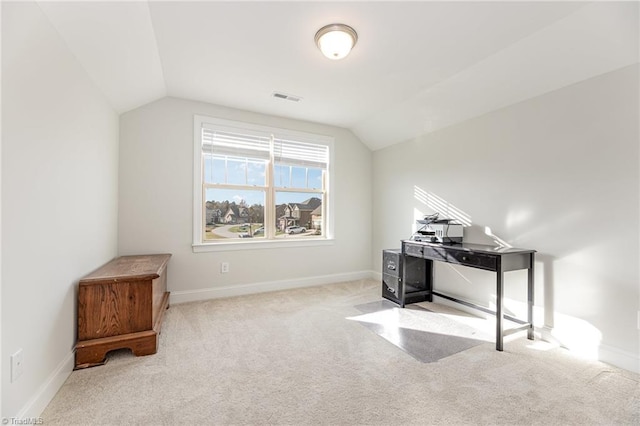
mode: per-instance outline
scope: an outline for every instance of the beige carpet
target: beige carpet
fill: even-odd
[[[396,425],[403,424],[611,425],[640,424],[640,376],[598,362],[582,360],[563,350],[541,341],[529,342],[521,332],[505,342],[505,352],[495,351],[493,342],[486,342],[431,363],[422,362],[365,327],[356,318],[364,314],[355,307],[380,300],[380,283],[367,280],[310,288],[171,306],[166,316],[158,354],[137,358],[123,351],[115,352],[106,365],[73,372],[42,415],[45,425],[139,424],[143,425],[320,424],[343,425],[372,424]],[[432,304],[421,305],[465,322],[476,321],[467,315]]]

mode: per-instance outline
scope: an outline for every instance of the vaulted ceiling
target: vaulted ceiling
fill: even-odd
[[[318,2],[306,1],[218,2],[150,1],[120,2],[39,2],[40,6],[83,67],[118,112],[122,113],[168,95],[257,112],[350,128],[373,151],[624,66],[638,62],[638,2],[609,3],[561,2]],[[352,53],[341,61],[331,61],[322,56],[314,44],[314,34],[323,25],[336,22],[350,24],[360,37]],[[272,97],[276,91],[302,98],[298,103]]]

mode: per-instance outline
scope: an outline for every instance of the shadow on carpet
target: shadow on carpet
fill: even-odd
[[[355,306],[363,314],[348,318],[356,321],[404,351],[419,361],[427,363],[436,361],[484,343],[491,342],[490,338],[472,327],[454,320],[447,315],[434,312],[417,305],[408,305],[404,309],[387,300],[383,300]]]

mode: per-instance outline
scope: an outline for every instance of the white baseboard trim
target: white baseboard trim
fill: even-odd
[[[599,344],[597,347],[597,359],[602,362],[636,373],[640,373],[640,356],[618,348],[603,344]],[[559,339],[553,334],[553,328],[548,326],[541,327],[541,339],[565,348],[571,351],[571,348],[568,347]]]
[[[196,290],[176,291],[171,291],[170,300],[170,304],[176,304],[220,298],[237,296],[306,287],[343,282],[365,279],[370,279],[374,276],[374,271],[357,271],[353,272],[320,276],[274,281],[245,284],[241,284],[229,286]]]
[[[640,373],[640,356],[608,345],[600,345],[598,352],[599,360],[601,361],[635,373]]]
[[[16,416],[19,419],[26,419],[39,417],[51,401],[74,369],[75,352],[71,350],[54,371],[40,387],[33,397],[29,400]]]

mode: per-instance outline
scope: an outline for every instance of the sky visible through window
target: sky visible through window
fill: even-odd
[[[262,187],[266,186],[266,173],[267,161],[258,159],[256,160],[238,157],[206,156],[204,163],[204,177],[206,183],[219,184],[244,185]],[[276,188],[296,188],[315,189],[322,191],[322,170],[317,168],[282,165],[274,165],[274,184]],[[261,188],[255,190],[237,189],[219,189],[207,188],[206,193],[206,201],[226,201],[239,203],[243,201],[248,205],[265,205],[265,191]],[[278,192],[277,204],[290,203],[300,203],[318,194],[299,192]]]

